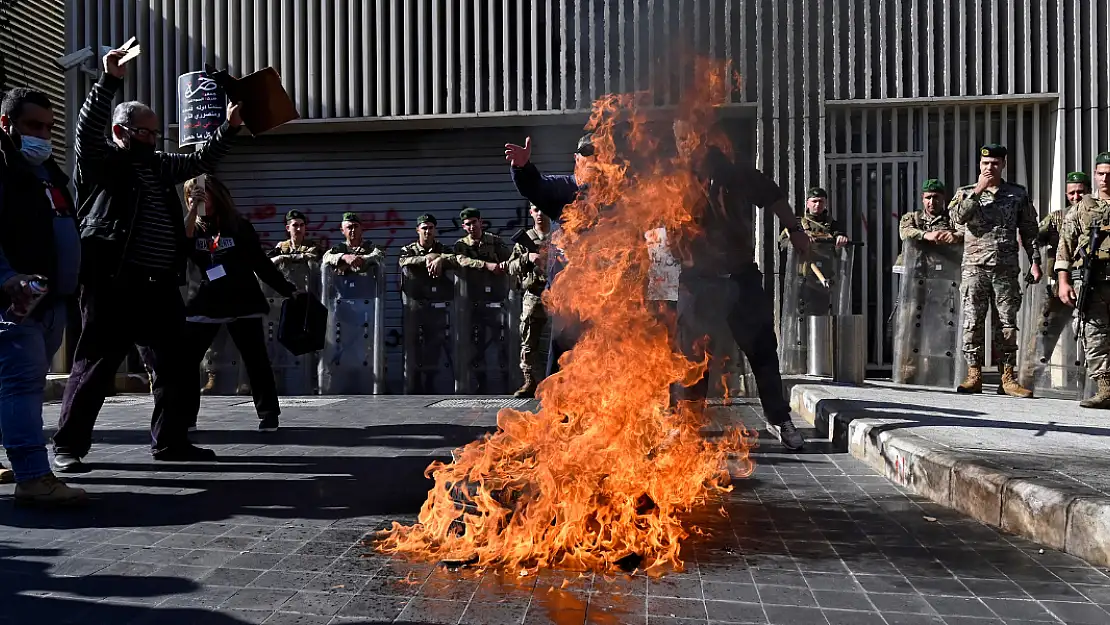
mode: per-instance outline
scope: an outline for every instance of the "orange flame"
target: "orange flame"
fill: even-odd
[[[698,88],[681,102],[675,134],[681,148],[677,155],[659,156],[659,141],[650,133],[645,94],[606,96],[595,104],[591,120],[597,159],[575,171],[579,182],[589,184],[586,196],[564,210],[561,245],[569,262],[544,297],[553,315],[580,320],[583,330],[573,350],[561,357],[561,371],[539,385],[540,412],[500,411],[497,432],[455,451],[453,463],[434,462],[426,472],[435,482],[414,526],[393,525],[376,544],[382,552],[527,571],[541,566],[613,572],[631,560],[653,575],[672,567],[681,570],[680,546],[691,532],[683,526],[682,515],[732,489],[728,460],[745,476],[752,471],[745,431],[732,430],[718,440],[705,440],[698,432],[707,422],[701,404],[682,402],[673,408],[669,391],[674,383],[690,385],[707,373],[708,361],[691,362],[677,350],[668,322],[645,294],[651,265],[643,234],[662,225],[680,246],[695,244],[698,218],[707,199],[687,155],[701,144],[712,144],[731,154],[726,136],[711,133],[715,105],[725,102],[734,81],[727,63],[698,61]]]

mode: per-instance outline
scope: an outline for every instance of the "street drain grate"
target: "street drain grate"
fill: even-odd
[[[506,398],[485,398],[481,399],[448,399],[437,401],[427,407],[444,408],[519,408],[529,403],[532,399]]]
[[[317,407],[328,406],[347,401],[346,398],[305,397],[304,397],[281,397],[278,404],[283,407],[288,406],[296,406]],[[253,405],[253,401],[244,401],[231,405],[234,406]]]

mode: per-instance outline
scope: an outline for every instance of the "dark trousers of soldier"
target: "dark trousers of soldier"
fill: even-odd
[[[984,361],[985,320],[992,301],[997,309],[1000,323],[993,328],[993,340],[999,347],[1002,365],[1015,365],[1017,352],[1017,316],[1023,299],[1017,269],[973,267],[964,267],[962,274],[961,289],[963,312],[963,335],[964,355],[969,366],[982,366]]]
[[[134,345],[139,345],[153,371],[152,391],[154,404],[151,426],[152,450],[159,451],[188,444],[188,419],[183,402],[187,386],[196,386],[195,376],[185,375],[185,313],[175,276],[156,277],[133,275],[120,276],[115,282],[84,285],[80,297],[82,327],[69,380],[63,398],[59,428],[53,439],[56,452],[82,457],[90,451],[94,425],[105,398],[112,387],[119,367]]]
[[[523,373],[531,376],[538,382],[546,376],[548,345],[543,343],[545,328],[548,322],[548,317],[541,298],[531,293],[525,293],[523,299],[520,326],[520,340],[521,344],[520,367]]]
[[[257,415],[260,419],[279,416],[280,411],[275,379],[266,349],[263,318],[243,318],[226,323],[227,331],[239,352],[247,371]],[[190,426],[195,426],[200,407],[200,388],[194,379],[205,354],[215,338],[222,324],[187,322],[185,331],[187,344],[186,365],[193,381],[185,397],[185,410]]]
[[[1089,294],[1090,302],[1087,308],[1085,320],[1081,328],[1088,375],[1094,379],[1101,379],[1110,377],[1110,283],[1104,282],[1096,285],[1094,290]]]
[[[784,396],[778,357],[778,348],[774,325],[773,301],[763,288],[763,276],[756,265],[752,264],[744,270],[727,278],[700,276],[684,273],[678,304],[677,332],[684,352],[690,359],[702,356],[694,345],[701,337],[725,330],[730,331],[737,345],[747,358],[755,379],[764,415],[769,423],[777,425],[790,420],[790,408]],[[704,375],[700,381],[680,394],[681,398],[688,401],[704,401],[708,395],[709,381]]]

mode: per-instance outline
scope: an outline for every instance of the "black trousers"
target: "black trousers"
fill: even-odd
[[[243,318],[226,323],[229,335],[237,348],[246,367],[256,411],[260,419],[280,414],[278,396],[275,379],[266,349],[264,320],[260,318]],[[220,329],[221,324],[187,322],[185,331],[187,350],[187,364],[193,383],[188,387],[185,410],[189,426],[195,426],[200,408],[200,388],[196,380],[200,364]]]
[[[185,313],[178,286],[174,278],[128,275],[111,282],[83,285],[79,300],[81,333],[76,347],[73,366],[63,398],[59,428],[53,439],[55,451],[82,457],[91,449],[93,428],[105,398],[113,389],[117,370],[134,345],[139,347],[146,362],[153,370],[152,389],[155,405],[151,421],[152,450],[157,451],[188,444],[187,417],[184,411]]]
[[[684,353],[693,358],[701,358],[704,352],[695,345],[705,335],[724,336],[729,333],[747,359],[754,375],[764,415],[769,423],[777,425],[790,420],[790,407],[784,396],[777,349],[777,339],[774,326],[773,301],[763,288],[762,274],[754,264],[744,270],[727,278],[711,276],[700,276],[684,273],[682,278],[677,320],[679,340]],[[680,393],[681,398],[687,400],[703,400],[708,396],[709,380],[704,376],[696,384]]]

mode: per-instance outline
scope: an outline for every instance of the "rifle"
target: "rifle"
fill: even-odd
[[[1079,253],[1080,257],[1083,261],[1083,265],[1080,271],[1080,287],[1076,302],[1075,313],[1078,322],[1075,333],[1080,336],[1086,322],[1087,310],[1090,300],[1089,294],[1093,287],[1093,281],[1095,277],[1096,253],[1099,235],[1103,229],[1099,222],[1094,222],[1090,227],[1087,246],[1080,248]]]

